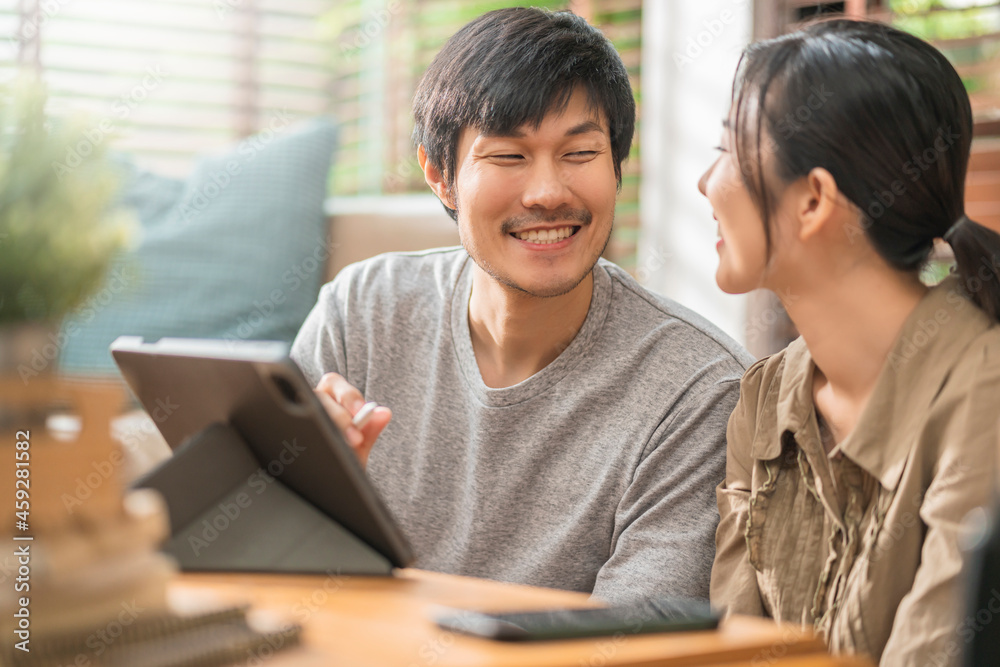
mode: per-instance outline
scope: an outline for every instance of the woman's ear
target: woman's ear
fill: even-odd
[[[840,195],[835,179],[826,169],[817,167],[812,169],[806,176],[799,194],[799,200],[797,206],[798,217],[800,221],[799,235],[800,241],[806,241],[816,236],[824,229],[828,229],[833,220],[838,216],[839,210],[838,203]]]
[[[424,174],[425,180],[428,185],[446,207],[454,210],[456,207],[451,196],[451,191],[441,170],[434,166],[427,156],[424,146],[422,144],[417,147],[417,157],[419,165]]]

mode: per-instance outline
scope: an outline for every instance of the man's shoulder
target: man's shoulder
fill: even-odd
[[[461,246],[418,251],[385,253],[344,267],[331,282],[323,287],[329,296],[339,292],[352,298],[373,298],[381,294],[393,294],[401,297],[412,293],[441,294],[453,287],[469,256]]]
[[[728,358],[739,368],[741,373],[753,363],[754,359],[744,347],[703,316],[669,298],[651,291],[641,285],[623,269],[612,262],[601,260],[600,265],[606,270],[614,285],[612,308],[623,317],[630,319],[647,335],[652,332],[660,332],[663,336],[665,345],[671,349],[670,354],[682,349],[686,355],[699,354],[709,357]]]

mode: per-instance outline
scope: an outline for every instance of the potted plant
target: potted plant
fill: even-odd
[[[49,119],[46,114],[47,95],[42,84],[33,79],[19,79],[0,89],[0,376],[19,372],[26,384],[25,369],[37,376],[40,359],[46,368],[51,366],[62,344],[57,334],[60,320],[100,285],[113,254],[125,245],[131,224],[127,212],[110,208],[118,186],[115,170],[106,157],[107,140],[99,125],[80,118]]]

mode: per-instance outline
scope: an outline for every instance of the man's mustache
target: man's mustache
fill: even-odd
[[[577,224],[586,225],[592,222],[592,213],[585,209],[563,209],[548,213],[540,213],[513,217],[505,219],[502,224],[503,233],[512,233],[520,229],[528,228],[538,223],[549,223],[563,221],[572,222]]]

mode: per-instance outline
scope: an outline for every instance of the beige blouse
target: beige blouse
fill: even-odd
[[[813,362],[802,339],[750,368],[742,380],[740,400],[728,424],[727,479],[716,489],[721,520],[711,583],[711,602],[733,613],[764,615],[783,621],[815,626],[835,652],[865,653],[886,665],[950,665],[972,633],[963,624],[960,536],[965,515],[993,498],[1000,429],[1000,327],[963,296],[956,280],[950,279],[931,290],[908,319],[854,431],[827,454],[823,446],[812,397]]]

